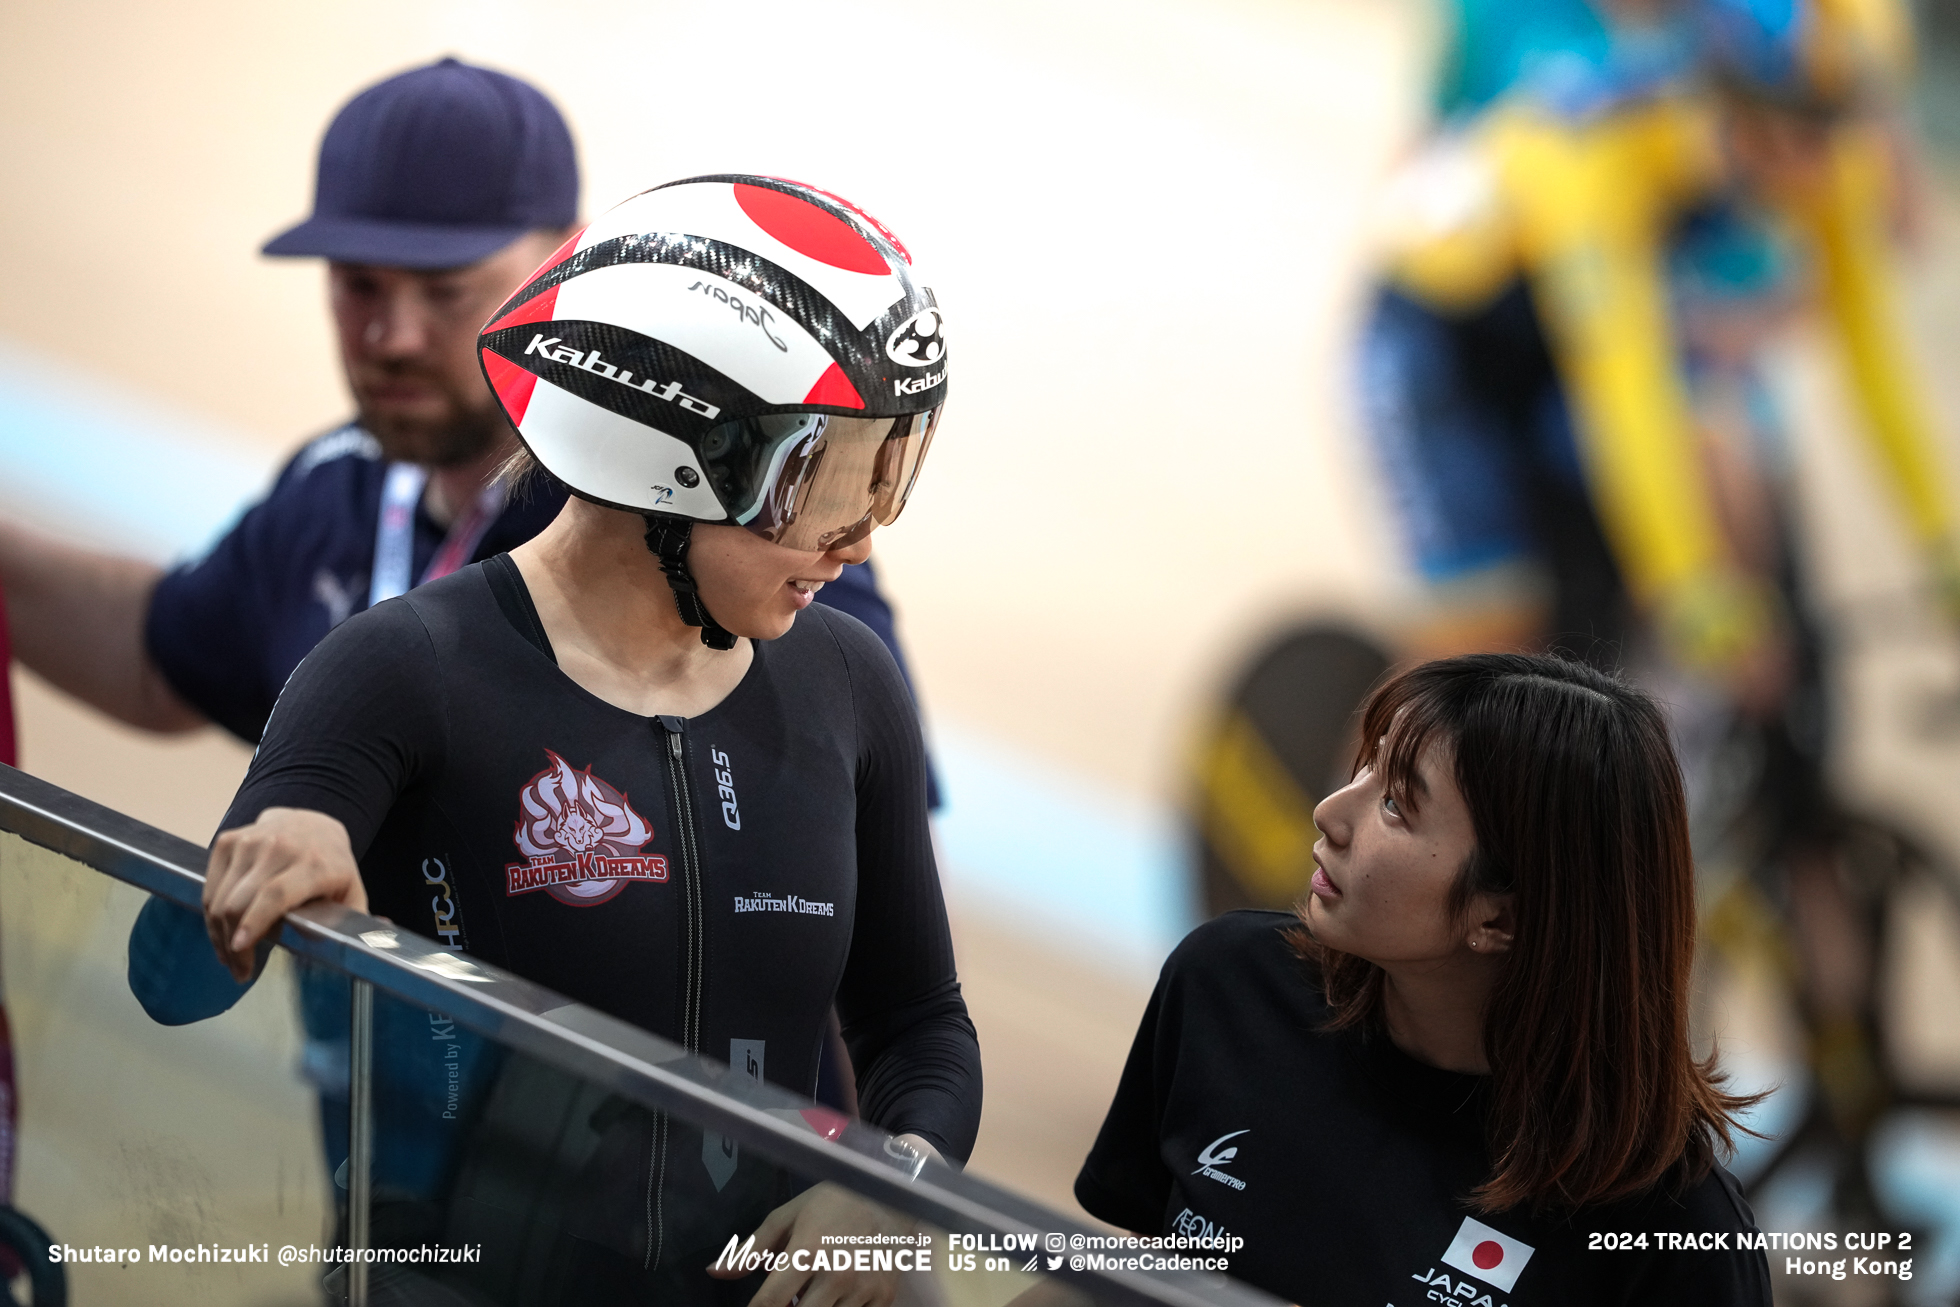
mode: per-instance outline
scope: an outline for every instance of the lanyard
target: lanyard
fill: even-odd
[[[411,588],[415,511],[427,482],[427,469],[411,463],[390,464],[384,486],[377,530],[368,604],[370,608]],[[486,487],[450,527],[420,582],[426,582],[448,574],[467,564],[505,505],[505,486],[499,480]]]

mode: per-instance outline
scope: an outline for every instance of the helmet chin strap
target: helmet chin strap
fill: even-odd
[[[737,637],[716,622],[705,607],[687,562],[693,523],[690,519],[648,513],[643,515],[646,524],[645,543],[657,558],[673,593],[679,615],[685,624],[701,628],[701,641],[714,650],[731,650]]]

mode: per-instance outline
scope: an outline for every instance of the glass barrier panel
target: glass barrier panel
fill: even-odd
[[[18,1110],[13,1204],[61,1247],[69,1303],[224,1304],[277,1307],[318,1304],[317,1272],[279,1262],[282,1246],[314,1246],[330,1235],[332,1202],[317,1095],[305,1077],[293,959],[276,951],[262,980],[225,1014],[192,1025],[169,1027],[152,1020],[132,994],[127,972],[131,926],[151,896],[67,858],[0,832],[0,956]]]
[[[457,1117],[443,1141],[440,1192],[406,1198],[400,1217],[377,1181],[373,1222],[377,1260],[369,1270],[374,1301],[505,1307],[602,1303],[741,1307],[775,1275],[826,1302],[826,1280],[842,1288],[845,1301],[881,1282],[907,1307],[1069,1307],[1119,1299],[1090,1285],[1053,1278],[1050,1270],[1139,1256],[1135,1251],[1098,1251],[1057,1217],[1055,1230],[1013,1233],[930,1224],[839,1184],[769,1160],[674,1111],[662,1111],[521,1052],[495,1047],[476,1053]],[[763,1049],[735,1050],[739,1064],[719,1071],[726,1091],[811,1135],[847,1146],[888,1148],[883,1137],[822,1106],[751,1084]],[[887,1150],[900,1170],[923,1162],[893,1140]],[[464,1037],[441,1051],[470,1058]],[[376,1176],[392,1167],[377,1143]]]
[[[23,1212],[59,1247],[69,1303],[498,1307],[537,1304],[747,1304],[767,1284],[767,1303],[895,1300],[910,1307],[1052,1307],[1090,1303],[1262,1307],[1275,1301],[1228,1279],[1229,1249],[1128,1247],[1004,1189],[944,1167],[907,1143],[769,1082],[768,1046],[736,1039],[706,1058],[372,917],[322,904],[290,914],[256,984],[241,994],[217,966],[196,909],[203,851],[35,780],[0,768],[0,823],[35,839],[0,832],[0,948],[20,1107],[15,1207],[0,1206],[0,1280]]]

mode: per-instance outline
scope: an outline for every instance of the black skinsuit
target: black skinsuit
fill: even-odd
[[[914,1132],[963,1161],[976,1136],[981,1095],[977,1043],[959,991],[927,823],[925,758],[912,700],[888,651],[855,619],[812,604],[783,638],[755,644],[752,668],[722,704],[692,720],[642,718],[597,699],[559,671],[517,569],[502,555],[350,618],[306,657],[284,691],[224,827],[245,826],[272,805],[320,810],[346,825],[374,912],[710,1056],[738,1061],[797,1093],[811,1094],[828,1013],[834,1001],[857,1072],[863,1116],[892,1133]],[[611,1143],[580,1185],[592,1210],[564,1219],[609,1263],[700,1268],[751,1209],[783,1196],[780,1179],[717,1176],[699,1134],[639,1113],[599,1110],[580,1120]],[[598,1289],[591,1257],[577,1254],[565,1273]],[[659,1199],[655,1217],[639,1220],[641,1190]]]

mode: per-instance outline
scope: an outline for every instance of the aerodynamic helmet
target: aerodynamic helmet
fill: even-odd
[[[844,546],[897,517],[911,491],[946,394],[946,347],[940,309],[897,238],[857,207],[823,190],[779,178],[720,174],[674,182],[634,195],[563,245],[494,316],[478,339],[482,369],[519,437],[540,464],[584,499],[649,515],[649,543],[669,562],[660,541],[679,535],[683,579],[686,529],[694,522],[739,525],[782,545],[804,550]]]

